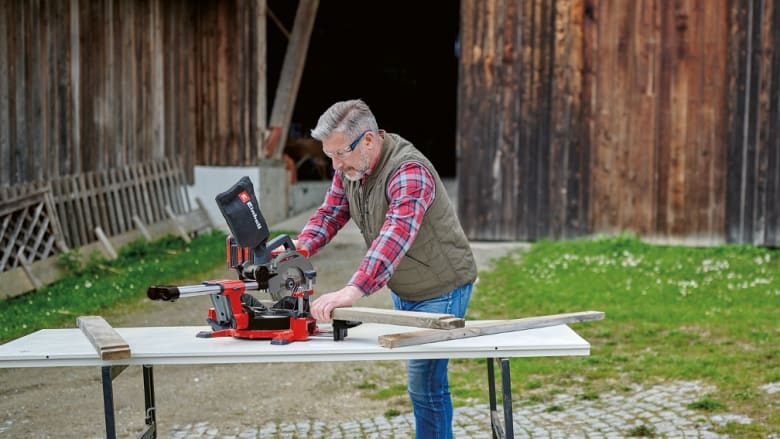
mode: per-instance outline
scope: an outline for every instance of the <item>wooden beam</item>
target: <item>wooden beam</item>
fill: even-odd
[[[254,134],[253,137],[257,147],[256,158],[258,162],[264,159],[267,150],[266,141],[268,115],[267,102],[267,33],[266,16],[272,14],[268,8],[266,0],[256,0],[254,10],[256,57],[254,68],[257,74],[255,81],[255,93],[253,106],[256,108],[256,116],[251,122],[251,128]]]
[[[143,222],[137,215],[133,215],[132,220],[136,228],[141,234],[147,242],[153,241],[151,235],[145,226]]]
[[[384,347],[392,348],[458,339],[538,328],[587,321],[602,320],[605,313],[597,311],[585,311],[581,312],[542,316],[492,322],[481,323],[457,329],[441,330],[428,330],[384,335],[379,337],[379,344]]]
[[[458,318],[451,314],[446,314],[406,311],[390,309],[371,308],[361,307],[346,307],[333,309],[332,320],[355,321],[367,323],[375,323],[388,324],[426,328],[433,328],[438,330],[447,329],[463,328],[466,325],[464,319]]]
[[[269,129],[276,127],[281,129],[279,139],[273,144],[269,141],[267,147],[272,158],[281,159],[287,137],[295,103],[305,63],[309,42],[315,19],[319,0],[301,0],[298,6],[291,36],[288,43],[279,82],[277,86],[270,118]]]
[[[187,243],[191,242],[188,232],[183,224],[179,220],[177,216],[169,205],[166,205],[164,208],[165,212],[176,228],[180,237]]]
[[[118,258],[118,255],[111,242],[104,232],[100,226],[95,227],[94,231],[99,241],[103,246],[108,257],[112,260]]]
[[[35,276],[32,269],[31,264],[24,255],[24,247],[22,247],[17,254],[17,259],[22,267],[23,270],[30,282],[31,282],[34,289],[38,289],[43,286],[42,282]]]
[[[77,318],[77,325],[94,346],[97,352],[103,360],[113,360],[130,358],[131,352],[128,344],[101,316],[82,316]]]

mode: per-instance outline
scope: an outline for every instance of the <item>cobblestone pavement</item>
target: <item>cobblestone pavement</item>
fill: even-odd
[[[715,432],[716,428],[729,422],[748,424],[753,421],[743,415],[727,413],[709,413],[688,409],[687,405],[703,397],[714,389],[697,382],[675,382],[646,388],[636,386],[626,394],[606,393],[593,400],[584,400],[573,395],[558,394],[551,402],[515,405],[513,412],[515,438],[629,438],[640,429],[652,429],[654,437],[673,438],[728,438]],[[288,438],[413,438],[414,420],[412,413],[391,418],[378,417],[340,422],[303,421],[296,423],[269,423],[253,427],[238,427],[233,431],[219,431],[205,422],[192,425],[175,426],[161,436],[179,439],[202,438]],[[454,414],[454,432],[457,439],[491,438],[489,408],[485,405],[456,408]],[[772,383],[761,388],[768,393],[776,393],[780,383]]]

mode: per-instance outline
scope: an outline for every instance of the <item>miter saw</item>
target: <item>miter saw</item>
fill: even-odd
[[[268,227],[260,211],[251,181],[248,177],[243,177],[232,187],[215,198],[231,232],[226,241],[227,265],[238,273],[238,280],[217,280],[204,282],[200,285],[184,286],[167,286],[155,285],[148,288],[147,295],[151,300],[174,301],[181,297],[210,294],[213,306],[209,309],[207,321],[213,331],[203,331],[197,335],[204,338],[230,336],[249,339],[271,339],[271,344],[286,344],[293,341],[306,340],[309,336],[319,332],[315,320],[310,316],[309,305],[316,274],[305,249],[297,249],[289,236],[281,235],[269,241]],[[267,306],[246,291],[266,291],[275,303]]]

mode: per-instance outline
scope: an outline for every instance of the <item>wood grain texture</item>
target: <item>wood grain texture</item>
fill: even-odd
[[[581,312],[532,317],[502,321],[480,323],[457,329],[441,330],[426,330],[384,335],[380,336],[378,341],[381,346],[389,348],[395,348],[435,342],[466,338],[552,326],[589,321],[601,320],[605,317],[603,312],[595,311],[585,311]]]
[[[3,0],[0,4],[0,132],[0,185],[13,185],[86,172],[115,168],[167,157],[182,158],[187,179],[191,181],[193,164],[252,165],[258,162],[257,141],[265,136],[265,0],[234,0],[223,2],[201,2],[148,0],[135,2],[109,0],[49,2]]]
[[[81,316],[77,318],[77,325],[93,345],[100,356],[102,360],[114,360],[131,358],[131,351],[129,345],[101,316]]]
[[[399,310],[359,307],[334,308],[332,315],[332,320],[357,321],[367,323],[378,323],[427,328],[443,329],[460,328],[464,327],[465,321],[450,314],[429,313]]]

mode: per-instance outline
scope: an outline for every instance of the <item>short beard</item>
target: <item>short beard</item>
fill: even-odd
[[[360,149],[360,155],[361,159],[358,165],[360,168],[354,168],[357,173],[354,177],[350,176],[345,172],[343,174],[349,181],[354,182],[358,182],[362,180],[368,171],[370,167],[370,158],[367,152],[363,149]]]

